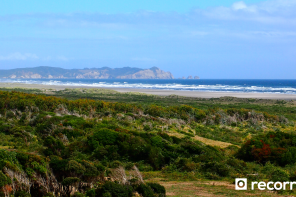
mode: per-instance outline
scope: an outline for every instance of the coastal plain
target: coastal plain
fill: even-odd
[[[9,162],[19,165],[27,172],[34,168],[33,173],[27,175],[35,182],[34,175],[47,176],[38,171],[53,171],[53,175],[57,177],[57,184],[66,184],[64,180],[73,180],[83,184],[90,184],[99,177],[108,178],[118,178],[117,170],[125,169],[124,174],[130,175],[134,173],[134,166],[138,167],[141,176],[135,178],[158,188],[165,187],[167,197],[191,196],[293,196],[295,191],[239,191],[235,190],[234,178],[253,176],[254,180],[294,180],[296,173],[295,129],[296,96],[287,94],[234,93],[226,92],[203,92],[147,89],[107,88],[88,86],[71,86],[13,83],[0,83],[0,142],[0,160],[16,152],[19,158],[30,158],[27,163]],[[38,196],[40,188],[30,188],[31,196]],[[80,189],[81,193],[100,192],[100,190]],[[68,195],[71,189],[59,191]],[[94,177],[89,175],[87,168],[92,170]],[[134,177],[128,181],[133,184]],[[139,188],[135,187],[136,191],[141,192]],[[163,196],[161,193],[153,196]],[[75,170],[73,174],[70,168]]]

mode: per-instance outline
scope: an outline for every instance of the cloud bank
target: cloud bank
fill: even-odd
[[[18,52],[16,53],[10,54],[6,56],[0,56],[0,60],[36,60],[40,58],[35,54],[27,53],[25,53],[23,54]]]

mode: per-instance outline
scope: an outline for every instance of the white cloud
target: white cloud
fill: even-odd
[[[287,32],[281,31],[253,31],[249,33],[252,33],[250,34],[262,36],[275,37],[290,37],[290,36],[294,37],[296,36],[296,32],[292,32],[288,31]]]
[[[257,10],[257,6],[255,5],[248,5],[246,4],[242,1],[238,2],[236,2],[232,5],[232,9],[236,11],[243,10],[243,11],[252,12],[256,12]]]
[[[17,52],[16,53],[10,54],[6,56],[0,56],[0,60],[36,60],[40,58],[35,54],[27,53],[22,53],[24,54]]]
[[[70,59],[66,57],[61,55],[62,56],[58,56],[52,57],[53,56],[48,56],[44,58],[42,58],[42,60],[47,61],[53,61],[57,60],[62,61],[67,61]]]
[[[235,2],[232,6],[233,9],[236,10],[242,10],[248,8],[246,4],[242,1],[238,2]]]
[[[37,54],[27,53],[23,53],[15,52],[17,53],[13,53],[6,56],[0,56],[0,61],[3,60],[19,60],[23,61],[28,60],[35,60],[52,61],[56,60],[61,61],[67,61],[70,59],[62,55],[53,57],[52,56],[48,56],[44,58],[42,58],[36,55]]]

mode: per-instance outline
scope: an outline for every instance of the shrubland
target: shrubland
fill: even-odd
[[[37,91],[29,90],[7,91],[0,91],[0,196],[113,196],[165,196],[166,192],[164,187],[157,183],[156,179],[188,181],[199,180],[225,180],[233,182],[234,178],[245,177],[256,180],[295,180],[296,174],[296,156],[295,113],[293,103],[285,102],[267,101],[263,105],[261,100],[254,101],[236,100],[231,104],[231,98],[220,101],[213,99],[206,100],[177,97],[160,97],[141,94],[119,94],[113,91],[101,92],[94,90],[87,90],[79,89],[60,91]],[[224,142],[230,146],[219,146],[219,142]],[[211,139],[211,141],[201,140],[199,139]]]

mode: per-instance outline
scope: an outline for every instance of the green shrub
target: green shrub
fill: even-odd
[[[276,182],[280,181],[278,182],[284,182],[289,181],[289,174],[285,171],[282,169],[278,168],[274,170],[271,174],[270,182],[271,181]]]
[[[227,164],[218,162],[216,161],[211,161],[213,162],[209,162],[203,165],[205,166],[202,167],[205,172],[216,173],[218,175],[222,177],[226,177],[228,176],[230,172],[230,168]]]
[[[88,197],[95,197],[96,196],[96,192],[95,189],[91,189],[87,191],[86,192],[85,196]]]
[[[76,177],[69,177],[65,178],[62,182],[62,185],[66,186],[70,186],[75,184],[81,181],[80,180],[80,179]]]
[[[134,164],[135,163],[130,162],[128,162],[124,165],[126,170],[131,170],[133,168]]]
[[[0,171],[0,188],[1,188],[6,185],[11,184],[11,179],[4,174],[2,173],[4,172]]]
[[[85,195],[81,193],[77,192],[75,192],[73,196],[74,197],[85,197]]]
[[[116,160],[110,163],[110,168],[119,168],[117,167],[122,166],[122,163],[120,161]]]
[[[61,155],[62,151],[66,148],[65,147],[61,141],[62,140],[56,139],[54,137],[51,136],[47,137],[44,141],[44,145],[48,147],[44,150],[44,154],[47,156],[54,155]]]
[[[11,119],[9,118],[14,118],[15,116],[15,115],[12,111],[8,111],[7,113],[6,111],[6,118]]]
[[[150,151],[149,156],[148,155],[149,162],[153,167],[153,168],[157,170],[161,169],[161,168],[164,164],[164,157],[160,148],[158,148],[152,147]]]
[[[142,128],[146,131],[151,131],[152,130],[150,126],[148,125],[144,125],[144,128]]]
[[[91,146],[96,147],[98,143],[102,144],[103,145],[112,145],[116,143],[117,141],[118,135],[119,134],[114,131],[109,129],[104,128],[102,129],[97,130],[99,131],[94,132],[93,136],[90,138],[89,143]]]
[[[158,197],[164,197],[166,196],[166,192],[165,187],[157,183],[147,183],[147,184],[154,192],[154,193],[158,194]]]
[[[56,196],[52,193],[48,193],[43,196],[44,197],[54,197]]]
[[[31,194],[28,193],[24,191],[17,191],[14,196],[17,197],[31,197]]]
[[[73,174],[78,175],[76,176],[80,175],[83,175],[85,173],[86,169],[83,165],[74,160],[70,160],[68,163],[66,170],[67,170]]]
[[[175,162],[174,164],[179,171],[186,172],[190,172],[195,170],[196,169],[198,165],[190,159],[184,158],[178,158]]]
[[[118,197],[132,197],[133,193],[132,195],[133,190],[131,186],[124,185],[118,184],[120,183],[110,182],[106,182],[105,184],[96,190],[96,196],[101,197],[111,196]]]
[[[154,193],[151,187],[148,185],[141,183],[143,184],[141,184],[136,187],[136,191],[141,195],[144,197],[155,197]]]
[[[285,152],[282,156],[281,161],[278,162],[283,166],[287,164],[292,164],[296,163],[296,147],[289,147],[287,151],[288,152]]]
[[[109,192],[107,192],[103,194],[102,197],[112,197],[112,194]]]
[[[232,167],[237,171],[242,172],[246,169],[246,163],[243,161],[235,158],[231,158],[227,160],[227,164]]]
[[[222,178],[220,176],[215,173],[207,172],[205,173],[204,174],[205,178],[212,180],[219,180]]]
[[[151,145],[153,146],[162,148],[163,146],[163,142],[162,137],[158,136],[155,136],[151,138]]]
[[[147,164],[142,162],[138,162],[136,165],[140,171],[146,172],[153,171],[153,167],[149,164]]]

